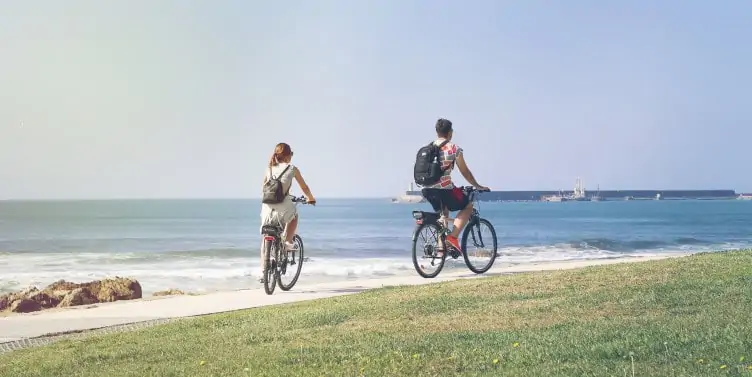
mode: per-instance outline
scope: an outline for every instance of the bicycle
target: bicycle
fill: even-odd
[[[446,241],[446,236],[451,233],[449,226],[449,219],[438,212],[420,211],[411,211],[417,225],[412,236],[412,258],[414,266],[419,275],[425,278],[435,278],[443,268],[448,253],[454,260],[462,255],[466,265],[473,273],[482,274],[489,270],[492,266],[497,256],[497,238],[495,230],[490,221],[481,217],[478,208],[477,194],[484,192],[473,187],[463,187],[461,188],[474,204],[472,213],[462,235],[461,247],[465,252],[458,250]],[[488,252],[490,259],[486,265],[479,268],[475,267],[471,260],[467,248],[468,239],[472,238],[473,245],[480,248],[485,246],[480,230],[482,224],[490,230],[492,250]],[[418,247],[418,237],[423,230],[429,230],[433,238],[431,242],[426,242],[421,251]],[[418,257],[430,260],[430,265],[435,266],[436,271],[432,273],[424,271]],[[440,207],[444,208],[443,202]],[[439,247],[444,244],[444,248]]]
[[[285,252],[284,242],[281,236],[284,231],[285,224],[280,223],[277,225],[266,225],[262,226],[262,232],[264,243],[264,264],[263,273],[264,287],[266,294],[270,295],[274,292],[277,282],[283,291],[289,291],[296,283],[300,275],[304,258],[304,248],[302,238],[296,233],[293,238],[293,243],[297,247],[293,250],[289,250]],[[287,275],[287,266],[296,266],[295,273],[291,281],[287,284],[283,283],[282,276]],[[308,202],[304,196],[297,197],[291,196],[293,201],[296,205],[300,203],[315,205],[315,202]]]

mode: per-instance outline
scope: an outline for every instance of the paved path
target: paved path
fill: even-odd
[[[194,296],[175,296],[150,299],[126,301],[69,308],[48,310],[25,314],[13,314],[0,318],[0,343],[17,341],[60,333],[88,330],[132,323],[194,316],[336,296],[358,293],[365,290],[387,286],[428,284],[443,281],[522,272],[577,268],[586,266],[662,259],[670,256],[661,256],[582,261],[547,263],[495,267],[484,275],[476,275],[466,270],[459,272],[442,274],[433,279],[424,279],[416,275],[383,279],[356,280],[306,285],[302,281],[290,291],[284,292],[278,288],[273,295],[266,295],[262,289],[255,289],[213,293]]]

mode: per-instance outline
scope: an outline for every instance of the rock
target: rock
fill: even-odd
[[[18,292],[0,296],[0,311],[8,310],[18,313],[23,313],[58,307],[66,307],[123,300],[142,299],[142,291],[140,283],[134,279],[115,277],[116,278],[98,280],[85,283],[75,283],[59,280],[47,286],[41,291],[34,287],[28,288]]]
[[[91,295],[91,294],[87,289],[83,288],[75,288],[66,295],[62,299],[58,305],[58,307],[66,307],[84,305],[88,305],[92,304],[97,303],[97,299]]]
[[[47,286],[47,287],[42,291],[51,296],[57,297],[61,299],[74,290],[78,288],[84,284],[79,284],[68,282],[64,280],[60,280]]]
[[[53,296],[51,296],[43,292],[35,292],[35,293],[27,295],[28,296],[24,299],[28,299],[38,303],[42,309],[47,309],[52,308],[57,306],[60,301],[60,298]]]
[[[37,294],[39,294],[39,290],[35,287],[29,287],[17,292],[6,294],[0,297],[0,311],[10,310],[14,312],[13,308],[16,308],[18,305],[13,306],[15,302],[25,299],[34,299]],[[46,297],[40,297],[40,299],[46,300]],[[24,307],[28,307],[29,304],[24,304]]]
[[[117,278],[113,279],[101,280],[101,288],[98,296],[99,302],[110,302],[120,300],[129,300],[142,298],[142,290],[139,282],[133,279],[121,278]]]
[[[41,310],[42,306],[37,302],[31,299],[26,298],[22,298],[14,301],[10,306],[10,311],[16,313],[25,313],[37,311]]]
[[[172,288],[167,290],[155,292],[151,295],[156,296],[163,296],[178,295],[182,295],[186,294],[182,291],[177,289]]]
[[[10,300],[11,294],[3,294],[5,295],[0,295],[0,312],[4,311],[9,307],[11,303]]]

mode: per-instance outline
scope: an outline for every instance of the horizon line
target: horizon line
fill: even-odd
[[[84,201],[122,201],[151,200],[155,201],[162,200],[260,200],[260,197],[208,197],[197,196],[193,197],[100,197],[78,198],[51,197],[45,198],[0,198],[0,202],[49,202]],[[738,191],[734,189],[723,189],[719,188],[713,189],[675,189],[608,189],[586,190],[587,192],[610,191],[731,191],[735,194],[744,194],[749,191]],[[406,190],[401,193],[395,195],[379,196],[318,196],[317,199],[392,199],[406,194],[409,190]],[[545,190],[493,190],[490,192],[544,192],[548,191],[555,192],[565,192],[573,190],[559,190],[547,189]]]

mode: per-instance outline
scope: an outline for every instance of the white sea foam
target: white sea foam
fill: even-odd
[[[146,295],[159,290],[174,288],[197,292],[258,288],[259,284],[256,280],[260,270],[259,258],[256,254],[245,257],[178,257],[162,258],[155,254],[152,263],[146,263],[147,256],[127,253],[111,254],[100,253],[64,254],[21,253],[17,254],[5,254],[0,260],[0,291],[12,291],[31,285],[42,286],[60,279],[79,282],[116,276],[129,276],[139,280]],[[415,274],[409,252],[405,252],[404,256],[383,258],[371,257],[357,257],[341,258],[310,255],[304,263],[301,281],[318,282],[365,278],[379,278]],[[619,253],[601,250],[575,248],[569,245],[550,245],[530,247],[509,247],[500,249],[496,265],[512,265],[545,262],[613,258],[635,255],[650,255],[699,251],[703,249],[682,247],[674,250],[654,250],[642,252]],[[455,260],[448,258],[446,270],[465,269],[463,258]],[[714,250],[736,248],[735,244],[727,244],[722,247],[714,246]],[[137,263],[129,263],[130,259]]]

